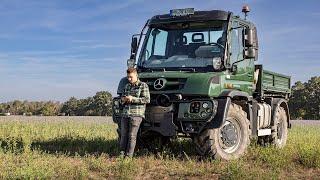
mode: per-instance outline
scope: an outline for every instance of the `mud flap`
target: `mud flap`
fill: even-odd
[[[229,97],[223,97],[225,98],[218,99],[218,104],[217,113],[213,119],[209,122],[208,127],[211,128],[218,128],[222,126],[224,124],[227,117],[228,112],[230,104],[231,104],[231,98]]]

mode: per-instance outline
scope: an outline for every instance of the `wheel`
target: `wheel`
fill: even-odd
[[[275,118],[274,122],[271,123],[271,135],[258,137],[258,144],[263,145],[261,146],[266,146],[270,145],[274,146],[278,148],[282,148],[286,145],[288,130],[288,124],[286,112],[283,107],[278,106],[275,113]]]
[[[249,125],[249,121],[246,114],[239,105],[232,103],[229,108],[228,114],[225,123],[219,128],[212,128],[206,129],[197,136],[193,138],[197,152],[203,156],[209,156],[215,159],[223,159],[227,160],[239,158],[240,156],[244,154],[247,148],[250,143],[249,134],[250,136]]]
[[[286,112],[283,107],[278,106],[276,111],[275,114],[275,122],[272,124],[274,124],[271,128],[272,132],[271,137],[271,144],[278,148],[283,148],[286,144],[287,139],[288,135],[288,120],[287,122],[288,116],[287,118]]]

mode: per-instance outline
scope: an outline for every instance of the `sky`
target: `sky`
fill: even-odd
[[[297,0],[236,0],[158,0],[154,1],[148,0],[43,0],[0,0],[0,80],[1,84],[0,91],[0,102],[5,102],[17,99],[34,101],[49,100],[64,102],[72,96],[83,98],[94,95],[98,91],[108,91],[115,95],[117,86],[121,77],[125,76],[126,62],[130,54],[130,44],[132,35],[140,32],[147,19],[155,15],[168,13],[171,9],[192,7],[196,10],[212,10],[216,9],[230,11],[242,17],[241,9],[244,4],[248,4],[251,9],[248,19],[256,24],[258,30],[259,46],[259,59],[256,63],[263,64],[265,69],[292,76],[292,82],[299,81],[306,81],[313,76],[320,76],[320,37],[319,33],[320,25],[320,0],[314,0],[303,1]]]

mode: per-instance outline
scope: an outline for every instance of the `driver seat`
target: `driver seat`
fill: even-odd
[[[195,58],[195,53],[196,49],[197,49],[201,46],[205,45],[206,43],[204,41],[204,37],[203,33],[194,33],[192,36],[192,43],[189,43],[188,48],[188,56],[192,58]]]

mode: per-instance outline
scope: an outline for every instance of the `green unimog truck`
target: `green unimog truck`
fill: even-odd
[[[132,37],[131,50],[131,57],[127,62],[129,67],[137,67],[140,80],[148,84],[151,97],[151,103],[147,105],[146,116],[141,126],[138,136],[140,144],[153,142],[164,143],[173,138],[182,137],[191,138],[194,143],[194,147],[200,155],[227,160],[237,158],[244,154],[251,141],[258,141],[261,145],[269,144],[280,148],[286,145],[288,129],[290,125],[290,117],[287,102],[290,95],[290,77],[285,75],[264,70],[263,65],[257,64],[258,54],[258,45],[257,30],[254,24],[246,19],[249,9],[245,6],[243,10],[245,18],[241,18],[230,12],[218,10],[206,11],[196,11],[192,8],[171,10],[169,14],[157,15],[148,20],[141,33]],[[122,106],[119,102],[124,86],[128,82],[125,76],[120,82],[117,92],[119,96],[113,99],[113,121],[120,124]]]

